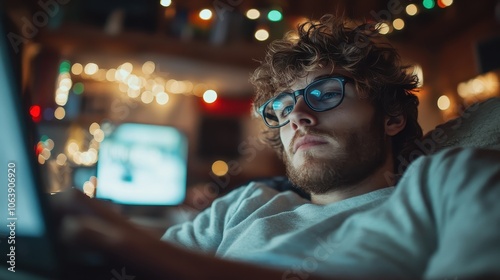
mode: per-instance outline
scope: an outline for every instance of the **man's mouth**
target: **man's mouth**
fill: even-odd
[[[304,135],[306,136],[299,137],[295,142],[293,146],[293,153],[295,153],[300,149],[305,149],[329,143],[322,138],[322,137],[311,135]]]

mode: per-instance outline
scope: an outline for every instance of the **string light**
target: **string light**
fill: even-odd
[[[58,107],[54,112],[54,116],[56,119],[61,120],[64,118],[66,113],[64,108],[62,107]]]
[[[76,63],[71,66],[71,72],[75,75],[79,75],[83,72],[83,68],[82,64],[78,63]]]
[[[423,4],[424,8],[429,9],[431,9],[435,7],[435,1],[433,0],[423,0],[422,2],[422,6]]]
[[[212,11],[209,9],[204,9],[200,11],[199,16],[200,18],[204,20],[208,20],[212,18]]]
[[[95,194],[96,186],[89,180],[84,183],[82,188],[84,193],[88,196],[88,197],[93,198]]]
[[[94,136],[94,140],[99,143],[101,143],[104,139],[105,138],[105,134],[103,130],[99,128],[100,129],[96,129],[93,135]]]
[[[414,4],[411,4],[407,5],[405,10],[408,15],[413,16],[417,14],[418,13],[418,9],[416,5]]]
[[[478,76],[465,82],[460,83],[457,88],[457,93],[458,91],[459,96],[465,99],[472,98],[478,95],[484,95],[484,97],[495,96],[500,88],[500,78],[493,72],[491,72],[486,74]]]
[[[85,65],[84,69],[84,73],[88,75],[92,75],[96,73],[99,69],[98,65],[94,63],[89,63]]]
[[[29,114],[30,114],[33,120],[33,121],[37,122],[41,120],[41,107],[38,105],[32,105],[29,110]]]
[[[116,77],[115,79],[116,73],[116,69],[109,69],[106,73],[106,80],[111,82],[116,81]]]
[[[448,96],[444,95],[443,95],[438,98],[437,103],[438,108],[443,111],[448,109],[450,107],[451,103],[451,102]]]
[[[89,131],[91,135],[94,135],[97,130],[100,129],[100,125],[98,123],[94,122],[89,126]]]
[[[67,156],[65,154],[61,153],[56,157],[56,163],[61,166],[64,166],[66,164],[67,160]]]
[[[169,7],[171,5],[172,1],[170,0],[161,0],[160,3],[161,6],[165,7]]]
[[[212,103],[216,101],[217,97],[217,93],[213,90],[209,89],[211,90],[204,91],[206,92],[203,95],[203,100],[207,103]]]
[[[100,68],[94,63],[89,63],[84,67],[79,63],[73,64],[78,66],[74,67],[77,71],[80,66],[87,69],[87,73],[91,74],[97,69],[96,73],[92,75],[87,74],[82,76],[82,78],[100,81],[114,82],[118,84],[118,88],[121,92],[126,93],[128,97],[137,99],[145,104],[149,104],[156,100],[157,104],[164,105],[168,103],[170,99],[169,94],[178,94],[193,95],[201,98],[210,86],[202,83],[197,83],[187,80],[166,79],[160,76],[155,76],[156,64],[152,61],[146,61],[141,66],[139,75],[134,74],[134,65],[130,62],[126,62],[115,68],[106,69]],[[84,90],[84,83],[80,82],[73,84],[69,73],[64,73],[59,75],[58,82],[58,86],[55,96],[56,102],[60,107],[65,106],[68,100],[69,87],[72,87],[74,94],[81,94]],[[58,117],[62,119],[64,117],[63,108],[57,111]],[[84,74],[84,69],[82,72],[74,71],[76,73]],[[55,111],[50,115],[56,115]]]
[[[375,27],[379,32],[379,33],[384,35],[389,33],[390,32],[390,28],[388,24],[384,22],[379,22],[381,23],[377,23]]]
[[[394,29],[398,30],[402,30],[404,28],[405,24],[404,20],[400,19],[402,18],[398,18],[393,21],[393,25]]]
[[[254,37],[259,41],[264,41],[268,39],[269,37],[269,32],[267,30],[263,29],[260,29],[256,31]]]
[[[152,102],[154,98],[154,96],[152,92],[150,91],[144,91],[141,95],[141,100],[143,103],[148,104]]]
[[[62,61],[59,67],[59,72],[62,73],[68,73],[70,71],[71,65],[69,61],[65,60],[66,61]]]
[[[82,94],[84,90],[84,86],[83,83],[79,82],[73,85],[73,92],[78,95]]]
[[[211,169],[214,174],[218,176],[222,176],[226,175],[229,169],[228,164],[225,162],[221,160],[216,160],[212,165]]]
[[[156,67],[154,62],[150,61],[146,61],[143,65],[142,68],[142,72],[146,75],[150,75],[155,72],[155,67]]]
[[[252,20],[258,19],[260,16],[260,12],[256,9],[249,9],[246,13],[246,17]]]
[[[437,5],[441,8],[445,8],[453,4],[453,0],[438,0],[437,3]]]
[[[272,10],[268,12],[267,16],[270,21],[272,21],[276,22],[282,20],[282,16],[283,17],[281,12],[277,10]]]
[[[161,92],[156,95],[156,102],[161,105],[164,105],[168,103],[169,99],[169,98],[168,94],[164,92]]]

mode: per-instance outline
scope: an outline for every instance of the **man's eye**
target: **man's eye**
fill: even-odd
[[[281,112],[280,116],[283,117],[287,117],[292,111],[294,107],[295,106],[288,106],[284,108]]]
[[[320,95],[316,97],[318,101],[329,101],[333,99],[337,99],[342,94],[339,92],[327,92],[325,93]]]
[[[312,97],[317,100],[325,100],[336,97],[342,93],[338,90],[332,89],[325,89],[323,90],[319,89],[315,89],[309,92],[309,96]]]

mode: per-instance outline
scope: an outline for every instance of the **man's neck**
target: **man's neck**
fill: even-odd
[[[355,185],[344,186],[323,194],[311,194],[311,201],[313,204],[324,205],[340,201],[349,198],[368,193],[373,191],[391,186],[395,183],[391,178],[393,177],[386,174],[392,174],[393,168],[393,163],[392,156],[388,156],[386,162],[378,169],[371,175],[358,183],[354,184]]]

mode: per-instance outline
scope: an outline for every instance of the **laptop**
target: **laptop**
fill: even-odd
[[[0,128],[2,132],[0,139],[0,260],[0,279],[108,279],[132,279],[127,267],[117,262],[112,262],[95,252],[70,252],[60,243],[48,207],[49,195],[43,192],[45,184],[40,173],[39,166],[35,161],[34,136],[32,123],[28,119],[28,107],[23,107],[18,78],[14,61],[16,57],[8,41],[6,23],[0,12],[0,71]]]

